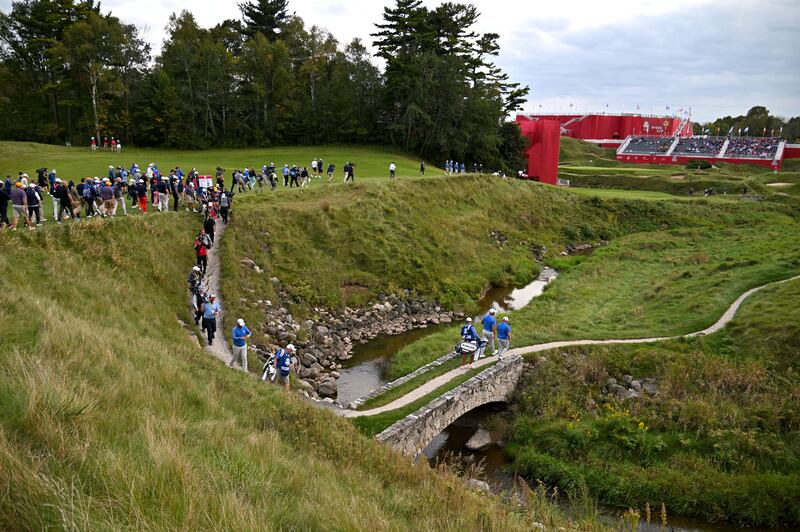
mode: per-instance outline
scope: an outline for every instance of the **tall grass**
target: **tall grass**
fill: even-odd
[[[458,478],[417,465],[360,435],[348,422],[220,365],[197,345],[178,320],[186,320],[185,273],[191,265],[191,241],[197,221],[187,216],[170,214],[142,219],[85,222],[31,234],[0,234],[0,385],[0,528],[13,530],[57,528],[84,530],[111,529],[478,529],[508,530],[528,528],[526,517],[511,511],[500,502],[469,492]]]

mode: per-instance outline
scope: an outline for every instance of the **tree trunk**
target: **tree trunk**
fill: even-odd
[[[91,100],[92,102],[93,114],[96,137],[97,144],[100,145],[99,123],[97,105],[97,75],[89,71],[90,88],[89,86]]]

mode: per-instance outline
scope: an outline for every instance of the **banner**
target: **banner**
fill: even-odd
[[[213,180],[212,176],[198,176],[198,186],[204,188],[212,188],[213,186]]]

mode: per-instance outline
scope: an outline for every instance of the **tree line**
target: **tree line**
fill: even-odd
[[[499,51],[497,34],[479,34],[472,30],[480,15],[472,5],[447,2],[435,8],[425,8],[419,0],[400,0],[386,8],[374,34],[377,55],[387,63],[384,72],[377,67],[364,43],[356,39],[342,45],[325,28],[307,27],[300,17],[288,13],[288,0],[251,0],[240,4],[241,19],[223,21],[211,28],[201,28],[190,11],[172,14],[165,29],[162,49],[155,58],[137,28],[102,10],[95,0],[21,0],[13,2],[9,13],[0,13],[0,138],[87,145],[91,136],[121,138],[126,145],[193,148],[332,143],[375,143],[392,145],[435,161],[451,158],[517,169],[524,142],[516,125],[507,121],[507,116],[521,105],[529,90],[512,82],[491,60]]]
[[[746,114],[735,117],[727,116],[705,123],[693,123],[693,130],[694,134],[726,135],[730,133],[734,136],[742,135],[757,136],[771,136],[782,137],[792,141],[800,138],[800,116],[793,117],[788,120],[782,117],[771,115],[768,109],[763,106],[754,106]]]

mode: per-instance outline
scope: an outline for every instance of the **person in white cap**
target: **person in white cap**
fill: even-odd
[[[56,189],[62,185],[62,180],[59,178],[55,178],[53,184],[50,189],[50,194],[53,199],[53,219],[57,219],[59,215],[60,207],[60,199],[56,195]],[[52,170],[51,174],[55,176],[55,170]]]
[[[495,316],[496,312],[496,308],[490,308],[489,310],[482,320],[483,327],[482,336],[485,342],[485,349],[491,342],[491,354],[497,354],[496,344],[495,341],[497,330],[497,324]],[[482,351],[478,358],[484,353]]]
[[[274,363],[277,373],[278,383],[283,385],[285,390],[289,392],[290,386],[290,377],[291,369],[294,365],[293,356],[296,350],[294,345],[290,343],[286,347],[285,349],[278,349],[274,358]]]
[[[509,316],[505,316],[502,321],[497,327],[497,337],[500,347],[498,353],[499,360],[503,360],[504,354],[508,351],[512,337],[511,332],[511,328],[509,322]]]
[[[206,331],[208,340],[208,346],[212,345],[217,328],[217,318],[221,313],[221,308],[219,302],[216,301],[216,296],[211,294],[207,302],[203,304],[202,323],[202,329]]]
[[[471,317],[467,317],[464,325],[461,330],[461,337],[464,342],[472,342],[479,346],[481,341],[476,329],[473,324],[473,320]],[[461,367],[466,366],[468,361],[472,358],[471,354],[465,351],[462,351]],[[472,367],[471,362],[469,367]]]
[[[246,373],[248,371],[247,350],[247,339],[251,337],[251,332],[246,326],[244,320],[240,318],[237,321],[237,326],[232,329],[233,355],[229,363],[229,367],[233,367],[238,358],[243,369]]]

